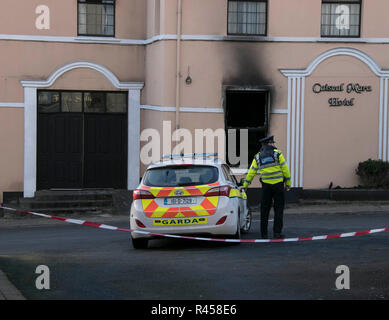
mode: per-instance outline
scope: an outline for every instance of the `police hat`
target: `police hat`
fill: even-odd
[[[267,137],[266,137],[262,139],[259,140],[259,142],[263,144],[268,143],[274,143],[274,136],[269,136]]]

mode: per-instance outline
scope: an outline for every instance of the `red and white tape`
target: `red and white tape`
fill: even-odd
[[[263,243],[286,242],[312,241],[317,240],[324,240],[338,238],[344,238],[379,233],[389,231],[389,228],[372,229],[367,231],[351,232],[338,234],[307,237],[276,239],[229,239],[209,238],[185,236],[180,235],[164,234],[145,231],[121,228],[82,220],[59,217],[23,210],[12,208],[4,207],[0,205],[0,208],[7,210],[52,219],[75,224],[115,231],[130,232],[153,236],[169,238],[187,239],[192,240],[209,241],[222,242],[245,243]]]

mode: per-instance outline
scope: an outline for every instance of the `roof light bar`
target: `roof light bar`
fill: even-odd
[[[194,158],[192,159],[198,158],[213,157],[217,157],[218,155],[218,153],[196,153],[186,154],[180,153],[182,154],[166,154],[162,156],[162,159],[167,159],[186,158]]]

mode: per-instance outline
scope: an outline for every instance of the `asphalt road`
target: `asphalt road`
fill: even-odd
[[[27,299],[188,299],[192,300],[271,299],[389,299],[389,232],[350,238],[294,243],[244,244],[240,245],[169,239],[151,241],[148,250],[134,250],[130,243],[128,234],[57,222],[31,226],[23,222],[23,226],[8,225],[0,220],[0,267]],[[389,227],[389,215],[382,213],[363,214],[286,215],[284,220],[286,237],[293,237],[332,234]],[[35,272],[37,265],[47,265],[50,270],[50,290],[37,290],[34,282],[38,276]],[[338,290],[334,284],[338,276],[335,272],[338,265],[347,265],[350,271],[350,289]],[[251,232],[243,237],[251,239],[259,237],[259,222],[256,216]],[[115,222],[116,226],[127,228],[126,216]]]

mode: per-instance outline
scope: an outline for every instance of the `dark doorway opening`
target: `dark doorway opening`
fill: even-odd
[[[111,188],[122,189],[126,188],[127,178],[127,128],[128,124],[127,115],[127,92],[67,91],[38,91],[38,121],[37,144],[37,190],[56,188],[76,189],[89,188]]]
[[[259,151],[260,145],[259,140],[267,136],[269,125],[269,111],[270,93],[269,89],[259,89],[230,87],[226,87],[224,96],[225,122],[226,133],[227,133],[229,129],[236,129],[236,149],[237,157],[240,157],[240,129],[248,129],[248,165],[250,165],[255,154]],[[229,135],[226,134],[226,150],[228,156]],[[233,167],[239,166],[239,164],[232,164],[226,156],[227,163]]]

